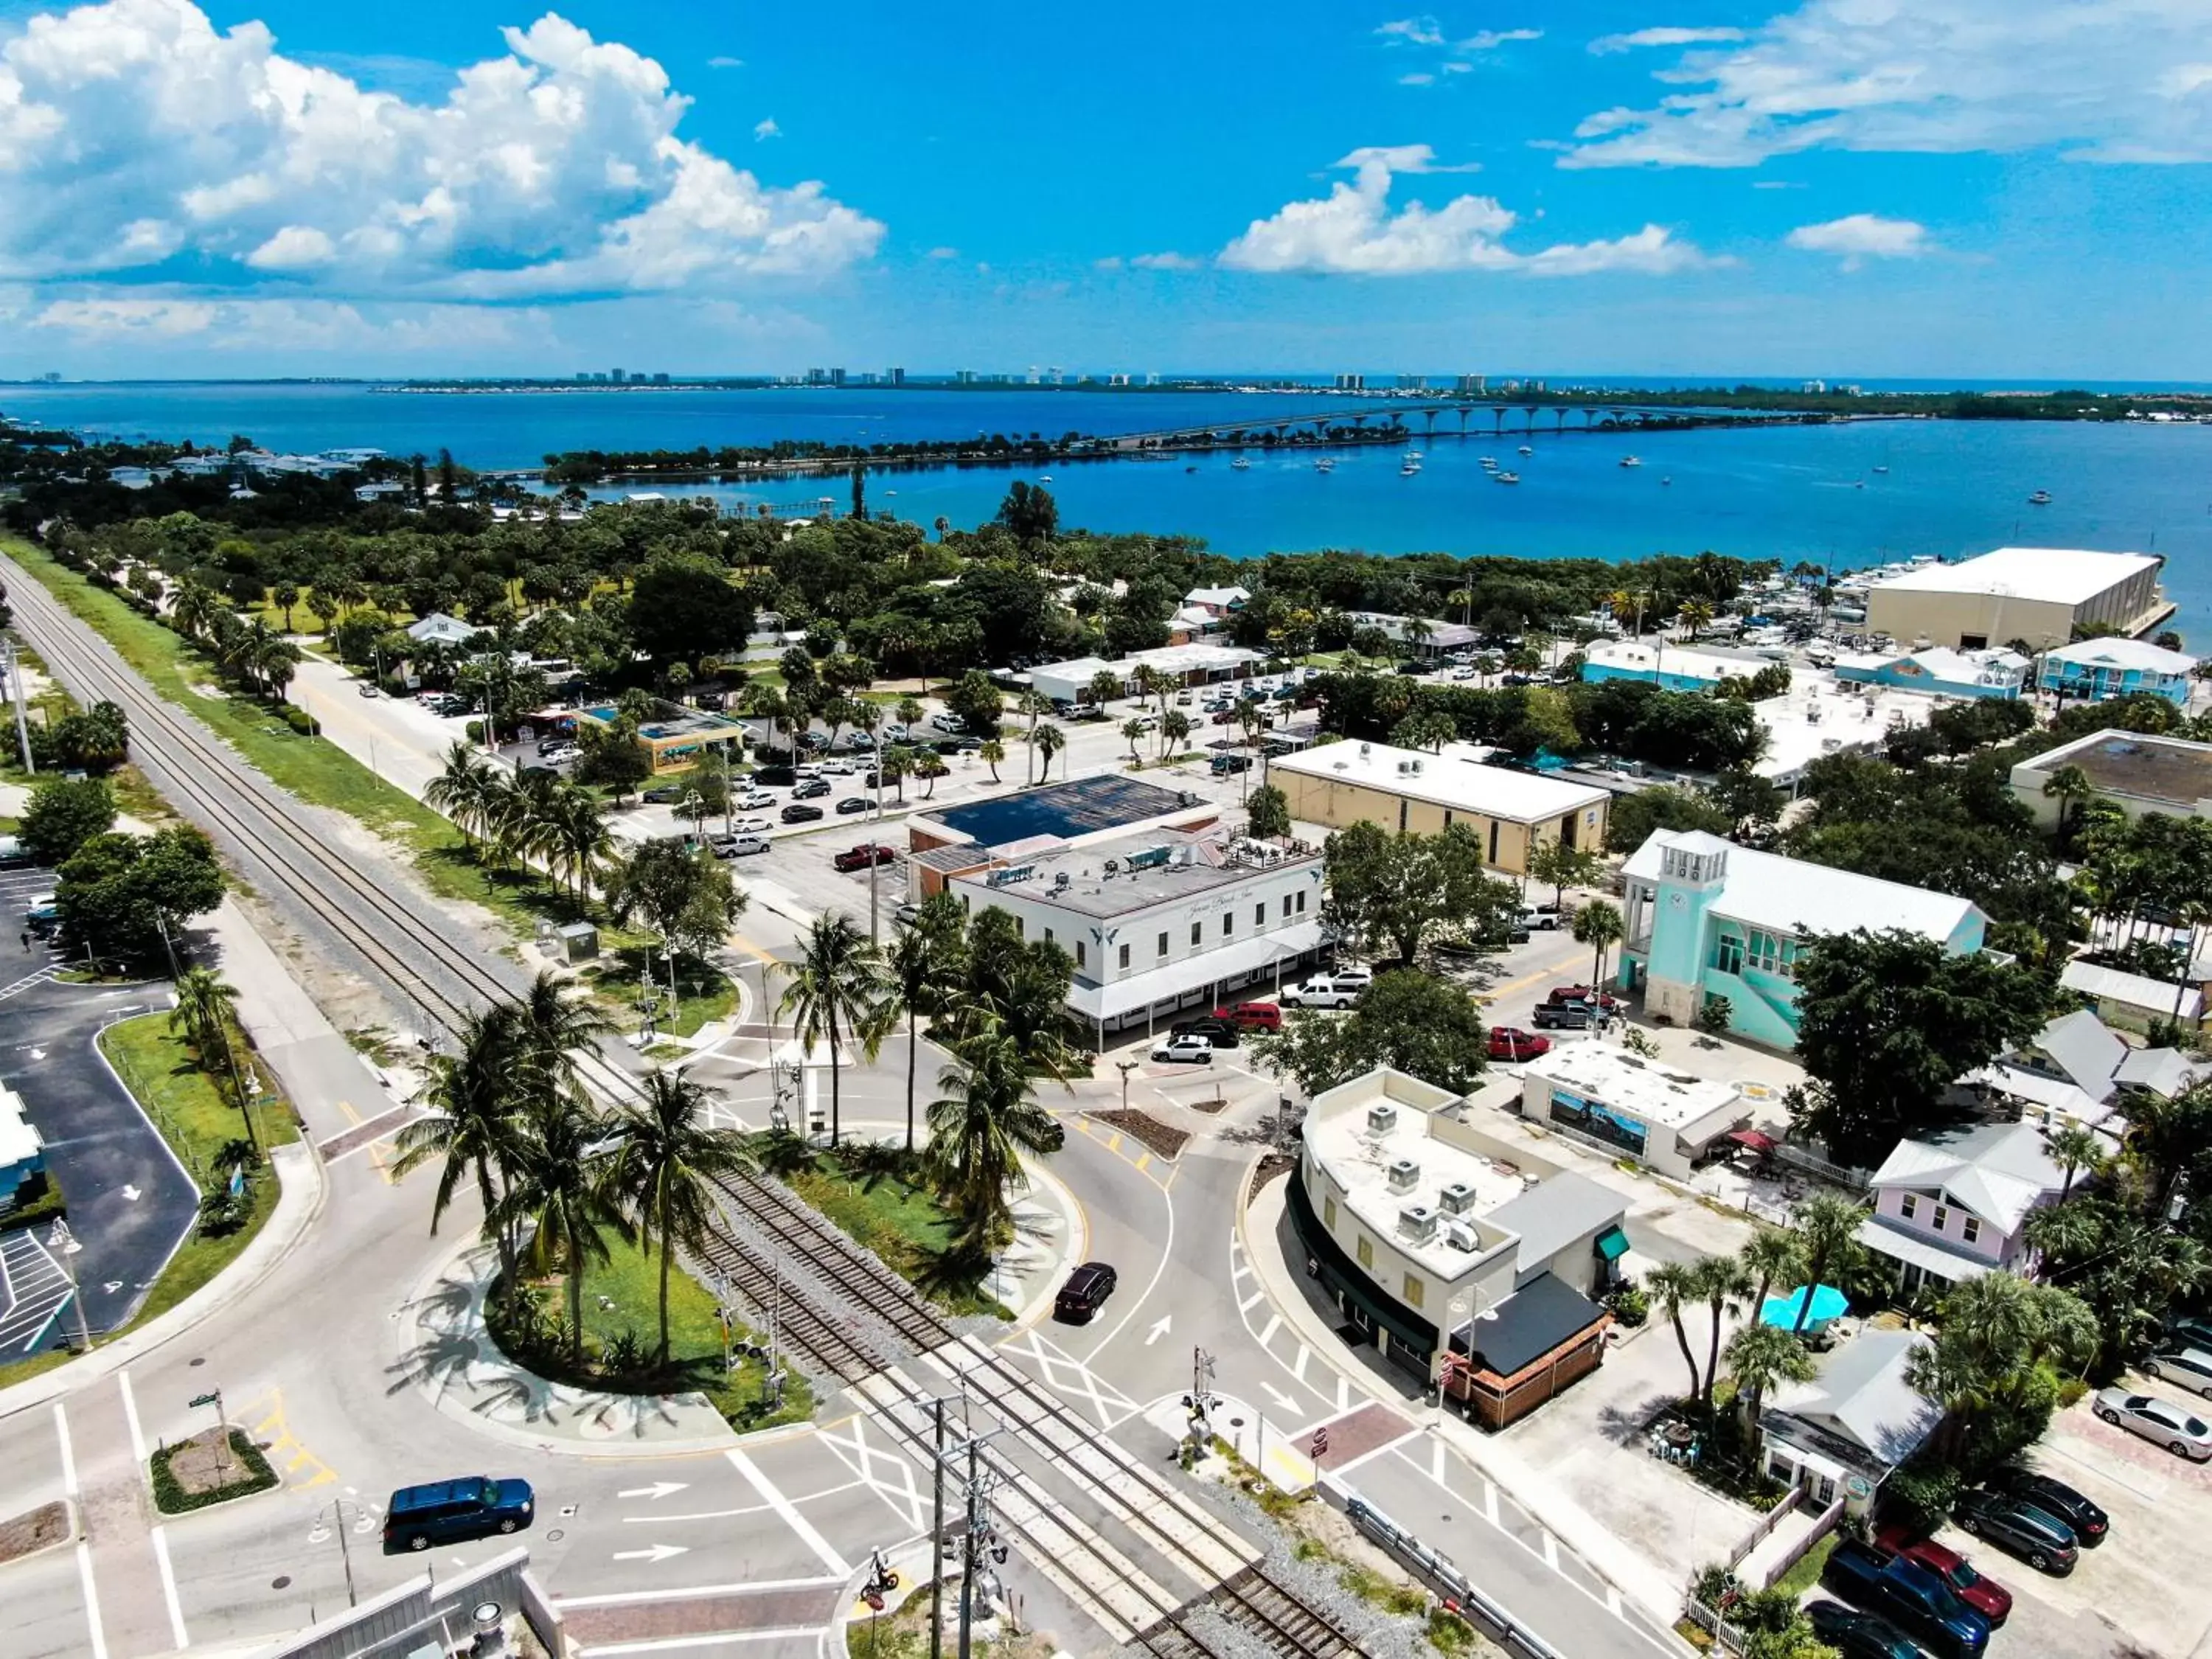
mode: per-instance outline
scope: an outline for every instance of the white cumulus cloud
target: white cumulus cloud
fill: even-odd
[[[1533,276],[1588,274],[1608,270],[1664,274],[1712,263],[1695,247],[1655,224],[1616,240],[1555,246],[1528,255],[1504,246],[1502,239],[1517,222],[1516,215],[1493,198],[1463,194],[1435,209],[1410,202],[1393,211],[1389,199],[1394,173],[1425,171],[1433,155],[1426,145],[1357,149],[1339,165],[1354,168],[1354,179],[1335,184],[1328,198],[1289,203],[1270,217],[1255,221],[1221,252],[1218,262],[1227,268],[1261,272],[1311,272],[1385,276],[1467,270],[1514,271]]]
[[[1789,246],[1805,251],[1829,254],[1841,258],[1845,269],[1856,269],[1869,258],[1915,258],[1935,249],[1925,227],[1918,222],[1862,213],[1793,229],[1784,240]]]
[[[881,224],[830,198],[818,183],[771,186],[678,134],[687,105],[658,64],[616,42],[603,42],[553,13],[501,33],[507,52],[459,70],[441,102],[415,102],[279,53],[268,28],[251,21],[220,32],[191,0],[105,0],[0,29],[0,279],[138,276],[173,258],[344,288],[349,295],[494,299],[714,285],[751,273],[812,274],[869,257],[884,234]]]
[[[1445,39],[1437,18],[1424,15],[1383,22],[1373,32],[1390,44],[1433,47],[1443,46]]]
[[[1743,29],[1729,27],[1652,27],[1628,33],[1601,36],[1591,41],[1588,49],[1592,54],[1605,55],[1646,48],[1674,47],[1740,41],[1746,38]]]
[[[1159,270],[1188,270],[1200,268],[1203,262],[1176,252],[1168,251],[1133,256],[1128,262],[1133,268]]]
[[[756,143],[781,137],[781,128],[772,116],[763,118],[754,125],[752,131]]]
[[[1484,31],[1456,43],[1455,50],[1473,52],[1489,52],[1506,44],[1533,41],[1541,39],[1543,32],[1539,29],[1522,27],[1503,30]]]
[[[1771,156],[1822,148],[1863,151],[1944,153],[2054,149],[2070,159],[2106,162],[2172,163],[2212,161],[2212,5],[2195,0],[1804,0],[1732,46],[1694,48],[1656,76],[1673,90],[1646,108],[1608,110],[1583,122],[1561,159],[1562,166],[1752,166]]]

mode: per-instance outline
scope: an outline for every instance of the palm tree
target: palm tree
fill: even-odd
[[[169,1016],[168,1025],[173,1031],[181,1029],[201,1054],[203,1066],[234,1017],[237,991],[216,971],[201,966],[186,969],[175,981],[176,1006]]]
[[[1048,721],[1035,729],[1031,739],[1042,761],[1037,781],[1042,781],[1048,775],[1052,759],[1066,746],[1066,732],[1056,724]]]
[[[606,1124],[569,1091],[544,1093],[535,1103],[511,1157],[512,1177],[496,1212],[501,1224],[532,1230],[519,1260],[532,1276],[558,1272],[565,1275],[572,1360],[582,1359],[582,1283],[586,1265],[611,1259],[604,1233],[611,1228],[627,1236],[628,1225],[604,1177],[608,1149]]]
[[[483,1228],[498,1246],[502,1271],[511,1278],[514,1265],[514,1233],[500,1206],[502,1190],[514,1169],[523,1136],[520,1106],[537,1075],[531,1062],[515,1053],[514,1011],[507,1004],[466,1015],[459,1031],[459,1053],[433,1054],[426,1063],[426,1080],[414,1098],[430,1110],[402,1127],[396,1139],[395,1181],[432,1160],[442,1164],[430,1219],[432,1236],[463,1179],[472,1172],[484,1212]]]
[[[1133,717],[1121,725],[1121,732],[1129,745],[1133,763],[1139,762],[1140,757],[1138,745],[1144,734],[1146,729],[1141,720]]]
[[[170,605],[170,616],[176,627],[187,637],[196,641],[213,629],[216,617],[225,613],[222,600],[213,591],[197,580],[188,578],[179,586]]]
[[[2058,768],[2043,782],[2041,794],[2059,803],[2057,829],[2058,839],[2064,842],[2078,814],[2088,803],[2097,798],[2098,792],[2084,770],[2075,764]]]
[[[1023,1153],[1046,1154],[1060,1149],[1065,1133],[1051,1114],[1037,1105],[1020,1044],[1012,1034],[990,1021],[959,1044],[955,1062],[941,1070],[939,1081],[945,1093],[927,1109],[932,1137],[925,1158],[932,1182],[961,1219],[969,1248],[988,1249],[1005,1242],[1012,1229],[1006,1189],[1024,1174]]]
[[[2103,1170],[2108,1160],[2101,1140],[2093,1130],[2071,1121],[2050,1135],[2046,1143],[2046,1154],[2063,1171],[2063,1182],[2057,1203],[2063,1205],[2070,1195],[2077,1171],[2085,1171],[2094,1176]]]
[[[595,1046],[599,1038],[615,1029],[614,1023],[587,995],[575,991],[548,970],[541,970],[514,1008],[515,1034],[551,1086],[574,1090],[580,1085],[574,1054]]]
[[[589,790],[565,781],[550,799],[543,848],[550,869],[573,888],[579,901],[616,854],[615,842],[603,818],[598,801]]]
[[[915,1095],[918,1055],[918,1018],[934,1012],[956,984],[951,968],[959,941],[957,913],[948,918],[941,906],[924,905],[921,915],[892,945],[886,957],[891,1006],[905,1018],[908,1049],[906,1084],[907,1124],[905,1150],[914,1151],[915,1121]]]
[[[1740,1328],[1728,1342],[1724,1355],[1738,1386],[1737,1398],[1742,1420],[1747,1465],[1756,1469],[1760,1461],[1758,1437],[1760,1407],[1766,1394],[1778,1382],[1810,1382],[1817,1373],[1817,1366],[1805,1346],[1794,1334],[1754,1320]]]
[[[1712,623],[1715,613],[1712,605],[1704,600],[1692,599],[1686,601],[1679,607],[1678,618],[1688,640],[1695,640],[1702,630]]]
[[[1092,676],[1086,686],[1087,692],[1095,707],[1103,714],[1108,702],[1122,695],[1123,683],[1120,676],[1110,670],[1101,669]]]
[[[893,744],[885,747],[878,757],[877,769],[879,779],[895,785],[899,802],[903,805],[903,781],[913,770],[916,757],[916,750],[904,744]]]
[[[1162,717],[1160,726],[1163,741],[1163,756],[1176,752],[1190,736],[1194,728],[1189,716],[1179,708],[1170,708]]]
[[[1802,1333],[1808,1319],[1814,1292],[1825,1279],[1839,1276],[1863,1251],[1855,1235],[1869,1212],[1863,1204],[1840,1193],[1823,1192],[1813,1194],[1796,1207],[1792,1223],[1806,1267],[1806,1294],[1800,1304],[1791,1334]]]
[[[491,763],[470,744],[456,739],[447,750],[445,768],[425,788],[424,801],[461,829],[466,842],[471,842],[476,834],[487,829],[493,793],[499,775]]]
[[[1699,1397],[1709,1410],[1711,1406],[1722,1343],[1722,1326],[1727,1309],[1738,1304],[1754,1289],[1755,1282],[1750,1271],[1737,1256],[1719,1255],[1704,1259],[1692,1271],[1710,1311],[1711,1322],[1706,1368]]]
[[[1633,624],[1636,635],[1640,636],[1642,617],[1647,597],[1643,592],[1614,589],[1601,603],[1617,623],[1626,626]]]
[[[1016,704],[1017,712],[1027,717],[1029,722],[1027,737],[1031,757],[1025,769],[1025,782],[1032,785],[1036,782],[1035,764],[1039,721],[1042,716],[1052,711],[1051,701],[1041,694],[1033,690],[1024,693]]]
[[[1625,923],[1620,910],[1609,901],[1599,899],[1583,905],[1576,912],[1571,926],[1571,937],[1594,950],[1593,988],[1602,987],[1606,960],[1609,950],[1625,937]]]
[[[1756,1287],[1749,1306],[1753,1319],[1759,1317],[1775,1283],[1793,1283],[1802,1267],[1799,1243],[1792,1234],[1777,1228],[1761,1227],[1741,1248],[1737,1255],[1747,1271],[1756,1276]]]
[[[714,1215],[711,1184],[716,1178],[757,1169],[740,1133],[707,1123],[708,1091],[684,1073],[655,1069],[643,1079],[643,1099],[623,1113],[614,1126],[605,1176],[608,1187],[634,1209],[641,1244],[659,1252],[659,1359],[665,1366],[670,1357],[669,1292],[671,1267],[677,1248],[700,1249]]]
[[[880,951],[842,912],[818,915],[803,939],[800,955],[792,964],[778,1010],[793,1017],[794,1033],[805,1050],[821,1042],[827,1042],[832,1078],[831,1146],[842,1141],[840,1035],[860,1038],[871,1061],[876,1057],[884,1030],[882,1007],[890,986]]]
[[[1000,782],[997,767],[1006,759],[1006,751],[1003,742],[996,736],[983,740],[976,752],[990,769],[992,783],[995,786]]]
[[[1683,1310],[1700,1298],[1704,1291],[1695,1267],[1679,1262],[1662,1262],[1647,1272],[1643,1286],[1645,1295],[1660,1307],[1670,1322],[1690,1377],[1692,1395],[1699,1393],[1700,1370],[1689,1344],[1681,1316]]]

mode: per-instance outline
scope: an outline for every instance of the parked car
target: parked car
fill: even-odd
[[[1863,1613],[1834,1601],[1820,1600],[1809,1603],[1803,1610],[1819,1640],[1848,1659],[1921,1659],[1918,1648],[1887,1621],[1874,1614]]]
[[[817,776],[802,780],[797,783],[793,791],[793,799],[807,799],[830,795],[832,792],[832,787],[827,779]]]
[[[1231,1022],[1243,1029],[1270,1032],[1279,1031],[1282,1025],[1281,1009],[1277,1004],[1260,1001],[1247,1001],[1215,1008],[1212,1012],[1215,1018]]]
[[[1210,1065],[1213,1052],[1213,1045],[1208,1038],[1193,1033],[1170,1036],[1151,1050],[1151,1057],[1154,1061]]]
[[[837,854],[833,860],[833,866],[841,872],[851,872],[895,862],[898,855],[894,848],[884,844],[862,844]]]
[[[2155,1396],[2136,1393],[2117,1386],[2100,1389],[2093,1402],[2093,1410],[2100,1419],[2166,1447],[2172,1454],[2201,1462],[2212,1457],[2212,1427],[2181,1407]]]
[[[769,818],[759,817],[744,817],[733,819],[731,827],[732,832],[742,835],[765,836],[770,834],[773,825]]]
[[[392,1492],[386,1504],[383,1535],[386,1547],[421,1552],[434,1543],[459,1542],[495,1534],[510,1534],[529,1526],[534,1518],[534,1492],[524,1480],[494,1480],[480,1476],[409,1486]]]
[[[1541,903],[1537,905],[1524,906],[1520,912],[1521,924],[1533,930],[1557,930],[1561,925],[1560,912],[1555,904]]]
[[[2012,1592],[1978,1571],[1966,1557],[1931,1539],[1917,1535],[1916,1530],[1895,1524],[1879,1529],[1875,1541],[1893,1553],[1914,1561],[1936,1573],[1962,1601],[1988,1619],[1993,1628],[2002,1626],[2013,1607]]]
[[[753,811],[774,805],[775,798],[769,791],[761,788],[749,787],[739,790],[732,797],[732,806],[738,810]]]
[[[1175,1023],[1170,1029],[1170,1036],[1194,1035],[1206,1037],[1215,1050],[1233,1049],[1240,1046],[1240,1030],[1233,1022],[1209,1015]]]
[[[911,927],[920,920],[921,906],[907,901],[900,904],[894,912],[891,919],[893,927]]]
[[[1092,1319],[1115,1288],[1118,1276],[1115,1269],[1109,1264],[1095,1261],[1084,1263],[1074,1268],[1055,1297],[1054,1318],[1066,1322],[1086,1323]]]
[[[835,809],[839,815],[851,815],[863,813],[869,810],[872,803],[869,798],[861,796],[850,796],[839,800]]]
[[[1490,1029],[1488,1038],[1488,1056],[1492,1060],[1522,1061],[1540,1057],[1547,1053],[1552,1046],[1551,1040],[1531,1031],[1512,1027],[1495,1026]]]
[[[1215,775],[1227,775],[1243,773],[1249,769],[1253,763],[1250,756],[1222,754],[1215,756],[1210,764],[1210,769]]]
[[[1888,1620],[1939,1659],[1978,1659],[1987,1647],[1990,1627],[1988,1620],[1961,1601],[1937,1575],[1915,1562],[1887,1554],[1866,1543],[1846,1538],[1836,1545],[1821,1572],[1822,1586],[1856,1606]]]
[[[2082,1547],[2095,1547],[2110,1534],[2109,1516],[2095,1502],[2067,1484],[2023,1468],[2014,1467],[2000,1469],[1984,1484],[1993,1492],[2025,1501],[2066,1524]]]
[[[572,748],[576,746],[574,738],[566,734],[556,734],[540,740],[536,746],[536,752],[542,757],[549,756],[563,748]]]
[[[948,732],[958,732],[962,728],[963,723],[959,717],[949,712],[940,712],[931,716],[928,723],[933,730]],[[1055,708],[1063,713],[1071,711],[1073,705],[1066,699],[1055,700]]]
[[[1586,1004],[1569,1002],[1540,1004],[1534,1012],[1533,1024],[1540,1030],[1587,1030],[1592,1026],[1594,1018],[1592,1009]]]
[[[2162,1350],[2146,1362],[2143,1368],[2148,1374],[2186,1389],[2198,1395],[2212,1398],[2212,1354],[2194,1346]]]
[[[783,807],[780,815],[781,821],[787,823],[817,821],[825,817],[823,809],[803,802],[794,801]]]
[[[1953,1519],[1964,1531],[1997,1546],[2042,1571],[2061,1576],[2071,1572],[2077,1559],[2077,1534],[2066,1521],[2034,1502],[2000,1492],[1972,1490],[1960,1493],[1954,1504]]]
[[[650,805],[672,805],[681,799],[685,791],[682,787],[675,786],[656,786],[642,792],[641,800]]]
[[[2186,1316],[2173,1320],[2168,1325],[2163,1340],[2167,1346],[2193,1347],[2212,1353],[2212,1318]]]
[[[764,835],[724,835],[713,837],[709,844],[716,857],[724,860],[768,853],[771,848],[771,843]]]
[[[850,776],[856,769],[850,759],[833,758],[823,761],[817,769],[820,775]]]
[[[1554,988],[1548,993],[1547,1000],[1553,1005],[1575,1004],[1596,1006],[1610,1015],[1617,1011],[1620,1005],[1613,996],[1586,985],[1577,984]]]
[[[1346,984],[1334,975],[1324,974],[1314,976],[1300,984],[1284,989],[1279,994],[1279,1003],[1282,1007],[1342,1009],[1353,1006],[1364,988],[1364,984]]]
[[[768,787],[789,787],[797,781],[797,772],[792,765],[778,763],[757,767],[751,775],[751,781],[755,786]]]
[[[1331,969],[1331,975],[1337,983],[1364,991],[1373,981],[1374,975],[1372,969],[1358,967],[1337,967]]]

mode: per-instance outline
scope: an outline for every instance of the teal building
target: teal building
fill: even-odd
[[[1712,998],[1727,999],[1729,1030],[1745,1038],[1781,1049],[1795,1048],[1797,1038],[1796,962],[1807,940],[1825,933],[1900,929],[1935,939],[1955,955],[1982,949],[1988,919],[1968,900],[1743,848],[1708,833],[1657,831],[1632,856],[1624,870],[1626,929],[1620,972],[1620,986],[1641,995],[1646,1012],[1690,1025]]]

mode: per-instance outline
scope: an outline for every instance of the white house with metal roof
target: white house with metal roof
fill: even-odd
[[[1814,1380],[1778,1387],[1761,1415],[1765,1472],[1778,1481],[1804,1487],[1816,1513],[1840,1496],[1851,1513],[1867,1515],[1883,1481],[1926,1442],[1942,1419],[1942,1410],[1907,1381],[1913,1356],[1929,1339],[1916,1332],[1864,1329],[1825,1358]]]
[[[2036,1208],[2056,1200],[2067,1184],[2064,1172],[2048,1153],[2042,1128],[2022,1122],[1979,1125],[1900,1140],[1871,1179],[1875,1210],[1857,1230],[1860,1243],[1897,1263],[1901,1288],[1909,1291],[1930,1279],[1944,1286],[2014,1264],[2025,1252],[2024,1224]]]
[[[1900,930],[1935,940],[1954,955],[1981,949],[1988,919],[1970,900],[1744,848],[1705,832],[1655,831],[1624,866],[1625,927],[1620,978],[1622,988],[1642,992],[1646,1010],[1683,1024],[1692,1024],[1710,998],[1727,999],[1729,1029],[1754,1041],[1791,1049],[1797,1039],[1796,961],[1806,940],[1820,934]]]

